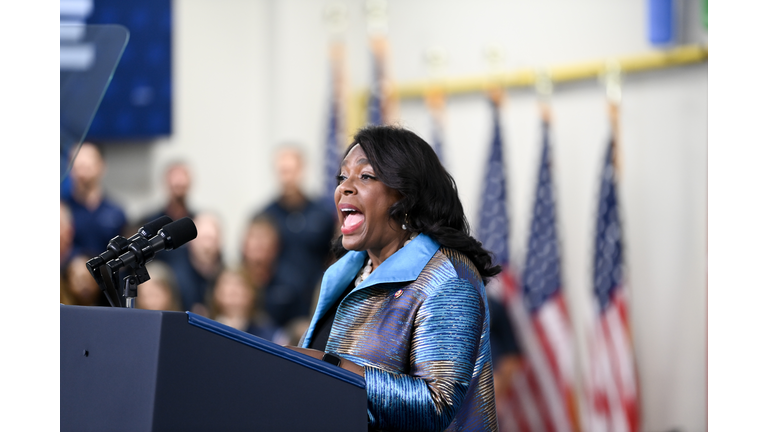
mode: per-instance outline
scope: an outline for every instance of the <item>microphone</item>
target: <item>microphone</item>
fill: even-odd
[[[142,238],[148,239],[157,234],[160,229],[172,222],[171,218],[164,215],[148,223],[140,228],[136,234],[127,239],[122,236],[117,236],[109,241],[106,251],[88,261],[87,266],[91,269],[95,269],[108,262],[116,258],[125,252],[131,244]]]
[[[161,228],[154,237],[148,239],[141,236],[129,244],[125,252],[118,257],[108,262],[107,265],[113,274],[122,267],[140,265],[145,264],[153,260],[156,253],[165,250],[173,250],[194,239],[197,235],[197,228],[190,217],[185,217],[168,224]]]
[[[162,228],[172,222],[171,218],[167,216],[162,216],[141,227],[136,234],[127,239],[118,235],[109,241],[106,251],[97,256],[90,259],[86,265],[91,275],[104,293],[111,306],[116,307],[120,304],[118,294],[115,287],[107,286],[101,273],[102,267],[106,263],[116,258],[125,252],[131,244],[141,239],[148,239],[153,236]]]

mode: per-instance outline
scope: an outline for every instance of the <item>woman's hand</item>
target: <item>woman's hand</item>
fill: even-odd
[[[357,374],[363,377],[365,376],[363,367],[341,357],[340,367]],[[303,348],[292,346],[286,346],[285,347],[317,359],[322,360],[324,352],[318,350]]]

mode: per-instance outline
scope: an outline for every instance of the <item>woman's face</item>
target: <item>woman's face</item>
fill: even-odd
[[[248,229],[244,243],[243,249],[246,262],[253,264],[259,264],[270,265],[274,263],[279,251],[279,240],[278,235],[274,228],[264,223],[253,223]]]
[[[171,310],[173,300],[168,287],[161,282],[154,279],[151,279],[138,286],[138,291],[137,304],[139,308],[150,310]]]
[[[223,315],[230,316],[247,317],[253,307],[254,297],[253,291],[248,287],[247,283],[239,273],[226,271],[220,276],[214,289],[214,299]]]
[[[68,278],[70,290],[80,305],[91,305],[95,303],[100,293],[99,287],[97,283],[90,274],[86,266],[87,258],[79,256],[71,261],[68,268]]]
[[[389,220],[389,208],[401,198],[400,194],[382,183],[378,178],[361,147],[356,144],[342,162],[339,184],[335,192],[335,199],[339,220],[341,222],[342,244],[346,250],[367,251],[373,255],[383,255],[383,259],[395,252],[405,237],[405,233],[395,221]]]

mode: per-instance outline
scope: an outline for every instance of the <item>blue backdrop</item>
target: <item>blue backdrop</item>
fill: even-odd
[[[92,12],[85,21],[89,24],[120,24],[128,28],[130,37],[122,58],[116,69],[113,78],[97,111],[86,138],[94,141],[134,140],[150,139],[171,134],[172,126],[171,35],[172,23],[171,0],[94,0]]]

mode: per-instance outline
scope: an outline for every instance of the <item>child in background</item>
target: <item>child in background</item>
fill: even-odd
[[[136,307],[141,309],[169,311],[182,311],[180,296],[175,280],[172,269],[166,264],[161,262],[153,261],[145,265],[151,279],[143,283],[138,286],[138,294],[136,300]]]
[[[86,263],[89,258],[83,255],[75,255],[66,266],[65,279],[66,284],[62,286],[61,300],[65,304],[84,306],[109,306],[109,302],[88,270]]]
[[[242,331],[255,335],[268,340],[272,340],[275,332],[274,328],[267,323],[258,322],[254,314],[255,292],[252,286],[248,283],[241,273],[227,268],[217,278],[212,291],[210,305],[211,317],[221,323]]]

